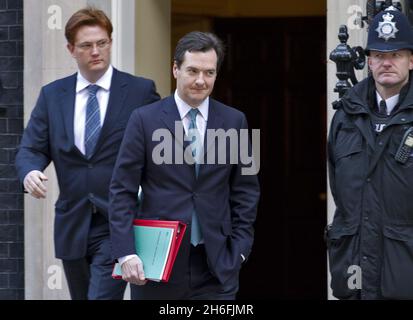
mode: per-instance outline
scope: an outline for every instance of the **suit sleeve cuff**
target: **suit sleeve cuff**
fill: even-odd
[[[125,262],[135,257],[137,257],[137,255],[135,254],[131,254],[133,255],[129,255],[118,258],[118,261],[121,266],[124,262]]]

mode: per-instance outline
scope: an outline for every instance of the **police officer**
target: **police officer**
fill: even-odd
[[[335,297],[342,299],[413,299],[413,85],[411,80],[413,65],[413,31],[405,15],[392,6],[376,15],[369,28],[366,51],[371,75],[350,89],[339,102],[331,124],[328,144],[330,184],[336,207],[333,223],[328,228],[327,237],[331,277],[331,286]]]

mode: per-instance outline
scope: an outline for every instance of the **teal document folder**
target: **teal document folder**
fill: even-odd
[[[154,281],[162,281],[167,282],[169,278],[184,233],[186,228],[186,225],[178,221],[146,220],[138,219],[134,221],[134,229],[136,253],[142,261],[146,279]],[[118,262],[114,267],[112,277],[117,279],[122,278],[122,271]]]

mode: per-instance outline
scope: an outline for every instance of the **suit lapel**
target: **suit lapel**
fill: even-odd
[[[204,164],[207,164],[208,157],[207,156],[208,151],[215,145],[215,139],[208,139],[208,130],[215,130],[223,128],[223,121],[218,108],[216,102],[210,98],[209,103],[208,118],[205,132],[203,148],[203,153],[202,157],[204,161]],[[200,164],[198,176],[198,180],[205,174],[205,170],[208,170],[209,166],[201,165]]]
[[[165,100],[163,108],[163,114],[160,119],[162,120],[178,142],[186,148],[189,144],[189,141],[183,140],[183,134],[175,135],[175,122],[177,121],[181,123],[181,118],[173,96],[170,96]],[[223,122],[216,104],[214,100],[210,99],[209,105],[208,118],[206,130],[204,140],[204,146],[207,145],[205,149],[205,154],[215,141],[208,141],[207,136],[208,129],[222,129],[223,125]]]
[[[181,148],[183,149],[174,152],[183,152],[183,163],[188,165],[186,167],[191,170],[194,180],[195,178],[195,169],[193,165],[189,165],[185,160],[187,158],[192,158],[192,152],[190,146],[190,141],[186,141],[184,138],[185,133],[181,118],[173,95],[164,100],[163,105],[161,116],[161,120],[172,134],[174,138],[177,143],[174,148]],[[177,127],[176,124],[180,124]]]
[[[95,149],[95,153],[98,150],[105,138],[110,132],[110,129],[117,123],[117,119],[124,105],[124,102],[127,95],[128,89],[128,84],[122,76],[120,72],[114,68],[111,83],[109,101],[102,129]]]
[[[65,130],[71,146],[74,146],[74,112],[76,92],[76,82],[77,74],[74,74],[66,79],[66,82],[62,84],[60,95],[60,99],[61,103],[60,104]]]
[[[161,119],[172,134],[179,144],[185,148],[189,145],[189,142],[184,140],[184,130],[181,118],[173,96],[169,96],[164,102],[162,112]],[[175,132],[177,128],[180,132]],[[179,126],[175,127],[178,122]]]

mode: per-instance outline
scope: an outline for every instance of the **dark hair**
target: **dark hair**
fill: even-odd
[[[99,26],[106,30],[110,40],[111,38],[113,28],[112,24],[110,20],[102,10],[97,9],[89,6],[85,8],[78,11],[71,16],[67,23],[65,27],[65,36],[67,40],[70,44],[74,45],[75,39],[78,29],[84,26]]]
[[[219,71],[224,58],[224,47],[223,43],[215,34],[204,32],[194,31],[187,34],[178,41],[175,51],[174,57],[174,61],[179,69],[184,60],[185,52],[206,52],[212,49],[216,51],[217,57],[217,71]]]

